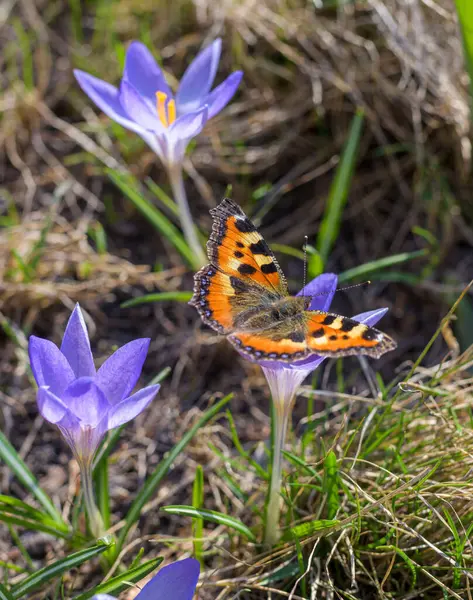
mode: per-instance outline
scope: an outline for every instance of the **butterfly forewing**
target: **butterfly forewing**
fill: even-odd
[[[395,348],[396,344],[390,337],[378,330],[349,318],[334,314],[317,311],[307,311],[305,315],[307,326],[307,345],[312,352],[326,356],[345,356],[357,354],[363,354],[375,357],[379,357],[386,352]]]
[[[214,221],[212,234],[208,243],[208,252],[211,263],[227,274],[240,278],[246,281],[282,295],[288,295],[286,280],[272,252],[249,218],[244,214],[240,207],[228,199],[224,199],[220,205],[211,211]]]

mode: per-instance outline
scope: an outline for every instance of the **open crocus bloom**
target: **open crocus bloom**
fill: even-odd
[[[136,597],[136,600],[192,600],[197,583],[199,575],[200,566],[198,561],[192,558],[188,558],[180,561],[175,562],[163,568],[147,583]],[[91,600],[116,600],[108,594],[100,594],[94,596]]]
[[[106,432],[133,419],[147,407],[159,389],[159,385],[149,386],[130,396],[139,378],[149,345],[149,339],[138,339],[127,344],[119,349],[96,371],[90,347],[89,337],[80,308],[77,304],[68,321],[60,349],[53,342],[31,335],[29,342],[29,352],[32,371],[39,387],[37,397],[39,411],[46,420],[58,426],[79,462],[85,465],[89,464],[99,444]]]
[[[286,363],[275,361],[256,361],[262,367],[270,387],[272,397],[276,402],[291,406],[297,390],[306,377],[318,367],[327,358],[314,354],[302,360]],[[300,291],[297,295],[312,297],[309,310],[329,311],[338,283],[338,276],[329,272],[315,278]],[[382,308],[358,314],[352,317],[355,321],[371,326],[375,325],[384,315],[388,309]]]
[[[185,71],[175,97],[169,87],[161,70],[149,50],[141,43],[137,41],[132,42],[127,50],[123,77],[118,88],[85,72],[78,70],[73,71],[82,89],[101,110],[111,118],[123,126],[139,134],[159,156],[165,165],[169,168],[182,162],[188,142],[201,132],[207,120],[219,113],[227,104],[235,93],[242,77],[242,71],[235,71],[211,92],[221,54],[221,40],[217,39],[198,54]]]

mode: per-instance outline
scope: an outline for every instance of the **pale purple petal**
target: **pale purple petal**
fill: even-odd
[[[176,106],[178,115],[194,111],[202,105],[211,88],[216,75],[221,52],[222,43],[220,37],[212,42],[209,46],[199,53],[186,70],[181,80],[176,96]]]
[[[74,70],[74,74],[81,88],[98,107],[109,117],[124,127],[140,134],[144,129],[131,119],[120,102],[119,91],[116,87],[106,82],[80,70]]]
[[[114,597],[107,594],[96,594],[98,595],[94,595],[91,600],[116,600]]]
[[[220,112],[228,103],[235,94],[243,75],[243,71],[236,71],[228,77],[207,96],[204,103],[208,105],[208,119],[212,118]]]
[[[352,317],[352,319],[358,322],[365,324],[369,326],[373,326],[388,312],[389,308],[382,308],[374,310],[365,312]]]
[[[107,420],[105,424],[106,429],[109,430],[119,426],[133,419],[144,410],[153,399],[160,388],[159,384],[156,385],[148,386],[117,404],[113,405],[109,410]]]
[[[86,326],[79,304],[76,305],[68,321],[61,345],[61,351],[69,363],[76,377],[93,377],[96,373],[90,346],[89,338]]]
[[[110,407],[110,404],[102,391],[96,384],[93,378],[87,377],[82,377],[76,380],[67,388],[62,397],[63,402],[72,414],[77,417],[82,424],[95,428],[108,412]]]
[[[74,379],[74,373],[66,358],[59,349],[53,342],[34,336],[30,336],[28,347],[31,367],[38,387],[48,386],[51,392],[59,396]]]
[[[148,351],[150,340],[147,338],[133,341],[121,347],[105,361],[98,371],[95,380],[97,384],[104,393],[111,404],[115,404],[119,402],[131,392],[135,386],[141,373],[142,367]]]
[[[156,106],[151,104],[145,97],[140,95],[138,91],[129,83],[123,79],[120,88],[120,101],[130,118],[140,126],[140,128],[149,131],[162,131],[164,128],[159,119]]]
[[[138,41],[133,41],[128,48],[126,54],[123,78],[129,82],[136,90],[139,94],[146,97],[154,104],[156,103],[156,91],[164,92],[170,98],[172,98],[172,93],[159,66],[151,53],[145,45]]]
[[[144,587],[141,592],[137,595],[136,600],[192,600],[199,577],[200,566],[198,561],[192,558],[188,558],[183,560],[175,562],[162,568]]]
[[[167,142],[168,146],[167,151],[168,162],[176,164],[181,163],[184,157],[187,146],[192,138],[199,134],[203,128],[208,118],[208,110],[206,105],[198,111],[181,116],[174,122],[168,130]]]
[[[305,371],[307,375],[318,367],[327,357],[323,357],[316,354],[314,354],[304,359],[290,364],[287,368],[295,369],[296,370]]]
[[[313,296],[309,309],[310,310],[328,311],[337,287],[338,279],[337,275],[330,273],[325,273],[316,277],[301,290],[297,295],[300,296]]]
[[[46,387],[39,387],[37,395],[37,400],[39,411],[43,418],[51,423],[56,424],[65,416],[68,410],[60,398],[53,393]]]

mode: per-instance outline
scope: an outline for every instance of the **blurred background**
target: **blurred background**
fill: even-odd
[[[379,326],[398,340],[398,348],[376,364],[388,379],[400,365],[417,357],[473,274],[473,221],[470,96],[461,35],[453,0],[263,0],[174,0],[4,0],[0,7],[0,344],[0,392],[2,427],[27,458],[35,447],[34,467],[47,490],[65,486],[68,454],[52,427],[40,429],[27,363],[26,339],[32,333],[58,342],[71,309],[78,301],[86,312],[95,355],[103,358],[117,346],[142,335],[153,338],[145,372],[149,379],[166,367],[173,368],[154,407],[124,439],[133,440],[129,456],[164,452],[187,425],[182,412],[204,406],[212,395],[235,391],[234,408],[243,440],[268,436],[267,405],[261,403],[262,375],[252,366],[236,359],[231,346],[202,325],[194,309],[186,304],[194,276],[168,237],[158,230],[148,207],[179,225],[167,203],[168,179],[156,156],[137,135],[120,127],[95,107],[78,86],[71,71],[77,67],[114,84],[120,81],[126,48],[136,38],[152,51],[174,89],[190,60],[218,35],[224,42],[216,84],[235,68],[244,70],[244,78],[234,99],[191,144],[185,163],[186,183],[191,212],[205,242],[212,226],[209,212],[227,193],[253,218],[279,259],[294,294],[302,287],[304,235],[309,241],[309,276],[323,271],[338,272],[344,285],[371,280],[370,285],[337,294],[332,308],[347,315],[385,306],[391,310]],[[455,324],[436,340],[426,360],[435,365],[449,349],[453,354],[473,343],[473,304],[471,295],[462,302]],[[326,256],[318,254],[318,233],[331,205],[339,225]],[[115,499],[131,485],[125,470],[115,474]],[[126,307],[122,304],[150,293],[168,293],[159,300]],[[344,152],[350,155],[349,175],[336,185]]]

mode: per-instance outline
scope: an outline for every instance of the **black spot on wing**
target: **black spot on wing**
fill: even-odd
[[[246,218],[235,218],[235,226],[238,230],[239,231],[243,233],[251,233],[256,231],[256,227],[253,224],[249,219],[245,217]]]
[[[336,317],[332,315],[327,315],[322,323],[323,325],[327,325],[329,326],[335,321]]]
[[[258,255],[271,256],[271,253],[267,245],[263,240],[259,240],[258,242],[252,243],[249,247],[250,250],[253,254]]]
[[[234,254],[235,257],[237,258],[241,258],[245,255],[243,253],[239,251],[235,251]]]
[[[245,263],[242,263],[238,268],[239,273],[243,275],[252,275],[258,270],[254,267]]]
[[[248,287],[246,283],[242,280],[236,277],[232,276],[230,278],[230,283],[232,287],[236,293],[243,293],[248,291]]]
[[[333,335],[329,336],[329,339],[333,341],[337,340],[338,335],[337,337],[337,335]]]
[[[378,336],[376,331],[372,329],[368,328],[363,333],[361,337],[365,340],[368,341],[374,341],[378,339]]]
[[[277,268],[274,262],[270,262],[272,263],[261,265],[261,271],[265,274],[270,274],[275,273],[277,272]]]
[[[296,343],[300,343],[304,342],[305,338],[305,336],[303,332],[299,331],[295,331],[290,333],[287,337],[292,341]]]
[[[240,248],[244,248],[244,244],[239,241],[237,241],[236,244],[237,247]]]
[[[340,328],[342,332],[349,332],[353,330],[358,324],[358,323],[349,319],[344,319],[341,328]]]
[[[324,330],[325,329],[321,328],[316,330],[315,331],[311,333],[312,337],[317,338],[323,337],[325,334]]]

